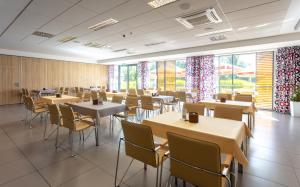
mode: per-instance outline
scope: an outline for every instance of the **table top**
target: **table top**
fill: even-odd
[[[224,119],[203,116],[199,116],[199,123],[190,123],[181,119],[181,113],[177,112],[169,112],[157,116],[153,118],[144,120],[143,124],[151,127],[154,135],[164,138],[166,138],[166,133],[171,132],[175,133],[192,138],[200,140],[209,141],[218,144],[222,152],[224,153],[233,155],[241,164],[246,165],[248,164],[248,160],[243,153],[240,147],[244,140],[248,137],[252,136],[250,129],[246,126],[244,122]]]
[[[251,102],[237,101],[231,100],[227,100],[225,101],[227,102],[223,103],[219,101],[213,100],[201,100],[203,101],[199,101],[199,103],[215,104],[224,105],[240,106],[247,107],[252,107],[253,105],[253,103]]]
[[[80,98],[72,96],[66,95],[62,95],[62,96],[58,98],[55,96],[44,96],[40,97],[40,100],[47,103],[52,104],[57,104],[71,102],[76,102],[80,101]]]

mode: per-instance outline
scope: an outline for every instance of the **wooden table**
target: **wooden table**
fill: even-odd
[[[231,107],[240,108],[244,111],[242,112],[248,114],[248,124],[250,129],[252,129],[252,127],[255,123],[255,116],[256,108],[253,102],[234,101],[230,100],[226,100],[226,102],[224,103],[214,100],[203,100],[198,102],[201,103],[205,105],[205,109],[206,108],[210,110],[214,110],[217,106],[226,106]]]
[[[124,99],[127,95],[127,93],[125,92],[116,92],[118,93],[110,92],[106,92],[106,96],[109,97],[109,98],[114,96],[115,95],[119,95],[120,97],[120,95],[124,97]]]
[[[181,113],[177,112],[169,112],[157,116],[153,118],[149,119],[145,119],[142,124],[145,125],[150,126],[154,135],[163,138],[167,138],[167,132],[171,132],[192,138],[199,140],[209,141],[210,142],[215,143],[219,146],[222,153],[233,155],[241,165],[246,166],[248,165],[248,161],[243,151],[242,147],[244,142],[247,138],[252,136],[250,129],[246,126],[244,122],[203,116],[199,116],[199,124],[190,123],[181,119]]]
[[[40,101],[45,103],[48,104],[59,104],[73,102],[80,102],[80,98],[72,96],[67,95],[63,95],[59,98],[58,98],[55,96],[46,96],[40,97]]]
[[[112,115],[119,113],[124,112],[125,116],[125,118],[127,118],[126,105],[122,104],[107,102],[105,102],[101,105],[93,105],[92,102],[82,102],[78,103],[75,103],[69,104],[75,112],[77,112],[83,115],[92,116],[96,121],[96,137],[95,135],[96,142],[96,146],[100,145],[99,144],[99,134],[100,122],[100,118]]]

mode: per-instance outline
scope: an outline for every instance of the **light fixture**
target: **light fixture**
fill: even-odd
[[[112,18],[108,19],[104,21],[101,22],[87,28],[95,31],[96,31],[104,28],[115,24],[119,22],[119,21]]]
[[[194,36],[199,37],[208,36],[209,35],[222,33],[231,31],[234,29],[230,28],[228,28],[226,29],[218,30],[210,32],[199,34],[198,34]]]
[[[71,41],[77,38],[78,37],[72,36],[68,36],[63,38],[62,38],[58,40],[59,42],[64,43]]]
[[[185,27],[188,29],[192,29],[195,27],[185,19],[180,17],[177,18],[175,18],[176,21],[180,23]]]
[[[178,0],[154,0],[149,2],[148,1],[148,5],[149,5],[154,8],[159,8],[160,7],[174,2]]]
[[[247,27],[241,27],[236,30],[240,31],[247,30],[249,28]]]
[[[262,24],[256,26],[254,27],[259,28],[267,26],[271,24],[272,23],[266,23]]]

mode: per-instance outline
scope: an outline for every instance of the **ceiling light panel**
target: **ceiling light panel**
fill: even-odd
[[[95,31],[96,31],[104,28],[115,24],[119,22],[119,21],[112,18],[109,19],[104,21],[103,21],[92,26],[91,26],[87,28]]]
[[[201,37],[210,35],[215,34],[223,33],[232,31],[234,29],[230,28],[227,28],[229,29],[223,29],[210,32],[200,34],[194,35],[197,37]]]
[[[148,1],[148,5],[149,5],[154,8],[158,8],[165,5],[175,2],[177,0],[154,0],[149,2]]]
[[[71,41],[77,38],[78,37],[72,36],[68,36],[63,38],[62,38],[58,40],[59,42],[64,43]]]

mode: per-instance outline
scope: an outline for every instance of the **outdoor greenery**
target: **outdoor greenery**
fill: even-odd
[[[300,85],[299,87],[295,89],[292,95],[290,100],[294,102],[300,102]]]

